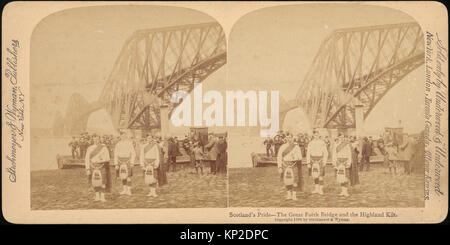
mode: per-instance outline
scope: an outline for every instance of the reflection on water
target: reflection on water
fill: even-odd
[[[245,167],[252,167],[251,153],[255,152],[258,153],[266,153],[265,147],[263,143],[264,139],[258,136],[249,136],[233,135],[228,136],[228,168]]]
[[[31,137],[31,171],[40,170],[57,169],[56,154],[64,155],[70,155],[71,153],[70,147],[68,145],[72,137]]]

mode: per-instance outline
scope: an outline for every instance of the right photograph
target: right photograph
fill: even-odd
[[[272,121],[271,129],[262,134],[262,128],[243,127],[228,140],[228,207],[424,207],[424,152],[425,64],[424,34],[419,24],[407,14],[391,8],[356,4],[302,4],[267,8],[252,12],[240,18],[234,25],[229,36],[228,55],[228,77],[227,90],[259,91],[259,95],[269,92],[272,107],[268,112]],[[259,113],[259,120],[267,116]],[[278,111],[273,105],[278,103]],[[273,122],[278,118],[278,126]]]

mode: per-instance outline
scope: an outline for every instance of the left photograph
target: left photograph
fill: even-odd
[[[46,16],[35,28],[31,38],[30,56],[31,112],[31,163],[30,168],[31,210],[105,209],[138,208],[184,208],[227,207],[227,132],[219,131],[215,128],[187,126],[175,127],[170,120],[172,112],[182,103],[185,95],[193,93],[194,87],[200,84],[204,87],[226,87],[227,42],[222,27],[212,18],[204,13],[184,8],[156,6],[98,6],[69,9]]]

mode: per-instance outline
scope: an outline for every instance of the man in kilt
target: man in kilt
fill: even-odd
[[[328,157],[328,153],[327,148],[325,142],[321,139],[317,130],[313,130],[313,139],[309,143],[307,149],[307,155],[306,153],[308,167],[310,174],[313,179],[315,184],[314,189],[311,193],[315,193],[323,195],[323,189],[325,172],[325,168]]]
[[[123,189],[120,195],[131,195],[131,178],[133,174],[132,172],[132,168],[135,162],[136,154],[133,144],[126,132],[122,131],[121,133],[121,137],[120,141],[116,144],[114,152],[114,161],[116,173],[122,181]]]
[[[345,196],[345,197],[349,196],[348,191],[348,187],[350,176],[350,171],[352,156],[351,147],[349,143],[344,138],[343,134],[340,133],[337,139],[335,146],[333,147],[332,162],[334,169],[335,167],[336,173],[337,182],[341,187],[341,192],[338,196]]]
[[[104,192],[110,192],[111,184],[110,167],[109,160],[110,162],[110,157],[108,149],[106,146],[100,143],[100,137],[97,135],[93,135],[93,145],[89,146],[86,152],[85,161],[85,165],[86,171],[88,178],[89,183],[93,186],[95,193],[95,201],[99,201],[106,202]]]
[[[286,200],[297,200],[296,193],[298,187],[299,189],[298,183],[302,183],[298,180],[301,180],[301,168],[298,167],[298,164],[301,164],[302,154],[300,147],[295,143],[291,134],[288,134],[286,137],[287,143],[282,145],[279,149],[278,153],[277,158],[278,171],[283,182],[286,188],[287,194]]]
[[[160,165],[160,159],[161,159],[159,146],[156,141],[152,137],[148,135],[146,144],[141,147],[140,156],[140,164],[143,170],[144,174],[144,183],[150,187],[150,193],[146,196],[153,197],[157,197],[156,190],[158,177],[157,174],[157,170]]]

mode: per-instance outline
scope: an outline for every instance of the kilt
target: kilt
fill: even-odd
[[[345,163],[351,161],[351,159],[347,158],[338,158],[337,161],[337,169],[336,173],[337,183],[342,184],[347,183],[350,179],[350,169],[348,168],[346,168]]]
[[[150,171],[146,169],[150,166],[152,166],[155,161],[155,159],[145,159],[145,163],[144,178],[144,182],[145,180],[146,184],[151,185],[156,184],[158,179],[158,170],[157,168],[153,168],[153,181],[152,181],[148,183],[146,182],[147,172],[148,171]]]
[[[90,175],[90,182],[96,192],[97,191],[104,190],[106,187],[108,179],[107,177],[106,168],[105,169],[104,163],[93,163],[92,166],[92,171]]]
[[[119,166],[118,164],[119,168],[119,177],[120,175],[120,170],[121,166],[125,165],[125,166],[127,169],[128,176],[126,177],[132,177],[133,175],[133,170],[131,165],[130,158],[119,158],[121,157],[118,158]]]
[[[297,184],[299,180],[299,175],[297,165],[296,167],[297,161],[283,161],[282,168],[282,173],[281,177],[283,182],[286,186],[292,185],[297,188]]]
[[[325,165],[322,160],[323,159],[322,156],[318,157],[311,156],[311,165],[312,177],[315,178],[323,177],[325,174]]]
[[[347,183],[350,179],[350,168],[341,167],[337,169],[336,178],[338,184],[342,184]]]

